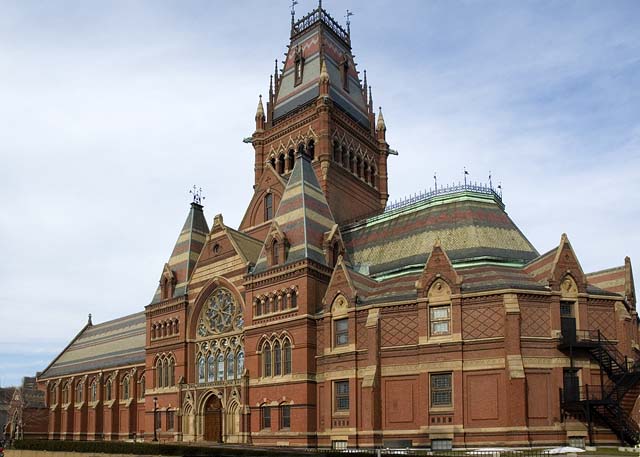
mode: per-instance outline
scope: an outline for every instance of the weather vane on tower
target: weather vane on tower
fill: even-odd
[[[354,15],[354,13],[348,9],[347,8],[345,17],[346,19],[347,31],[350,35],[350,17]]]
[[[198,188],[194,185],[192,190],[188,192],[193,195],[193,202],[201,206],[202,202],[205,198],[202,194],[202,189]]]

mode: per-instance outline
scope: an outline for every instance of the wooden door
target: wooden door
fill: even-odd
[[[214,395],[207,400],[205,407],[204,422],[204,441],[218,442],[218,443],[222,441],[222,418],[221,403],[219,398]]]

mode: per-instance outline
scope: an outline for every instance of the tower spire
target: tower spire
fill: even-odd
[[[381,107],[379,107],[379,110],[376,129],[377,131],[377,135],[379,140],[383,140],[384,142],[386,135],[386,126],[383,115]]]

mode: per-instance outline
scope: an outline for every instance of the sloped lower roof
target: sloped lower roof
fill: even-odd
[[[228,227],[225,227],[228,235],[232,239],[240,253],[247,261],[254,263],[256,262],[260,254],[262,248],[263,242],[243,233]]]
[[[144,311],[96,325],[88,325],[40,375],[38,379],[43,379],[90,371],[145,363],[145,344],[146,320]]]
[[[169,268],[175,276],[176,282],[173,296],[178,297],[187,293],[188,281],[198,259],[200,253],[205,243],[209,230],[201,205],[194,202],[191,205],[190,210],[184,224],[167,264]],[[158,303],[161,299],[161,289],[159,284],[150,303]]]
[[[474,261],[492,261],[521,265],[537,257],[538,253],[505,212],[501,204],[494,196],[470,191],[466,191],[434,199],[429,199],[414,205],[344,227],[342,233],[350,259],[356,270],[373,275],[379,275],[408,268],[421,268],[425,263],[433,245],[438,239],[454,265]]]
[[[294,167],[271,225],[277,225],[284,234],[289,244],[288,252],[284,264],[289,264],[304,259],[310,259],[325,266],[326,262],[322,247],[325,233],[329,232],[335,224],[332,214],[308,157],[304,154],[300,154],[296,159]],[[267,257],[266,246],[263,246],[260,256],[254,269],[255,274],[267,269]]]
[[[625,296],[626,292],[625,288],[626,284],[625,280],[626,276],[625,265],[617,267],[611,268],[587,274],[586,275],[588,284],[602,290]]]

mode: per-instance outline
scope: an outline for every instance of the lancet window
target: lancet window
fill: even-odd
[[[157,357],[155,365],[156,374],[156,387],[160,388],[171,387],[175,385],[175,359],[172,354],[164,354]]]
[[[270,340],[264,340],[259,348],[261,359],[262,377],[266,377],[288,375],[292,373],[292,345],[289,336],[285,334],[278,338],[274,338]]]
[[[207,341],[197,344],[198,350],[197,360],[198,374],[197,378],[199,383],[212,382],[224,382],[233,381],[242,377],[244,370],[244,351],[242,345],[242,340],[240,336],[218,339],[211,342]]]

